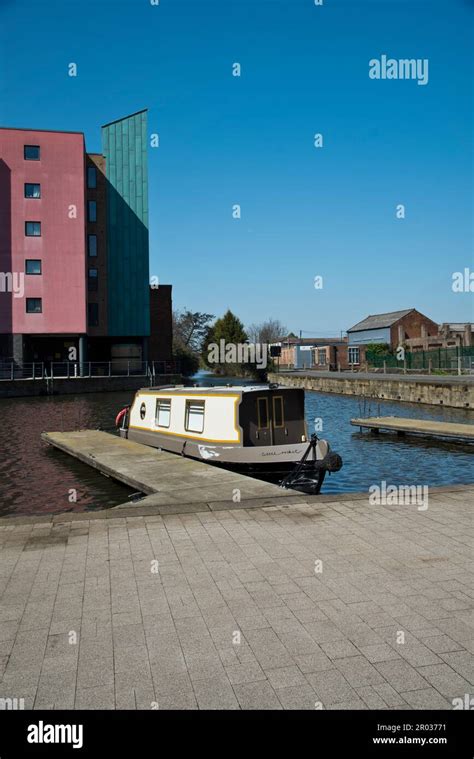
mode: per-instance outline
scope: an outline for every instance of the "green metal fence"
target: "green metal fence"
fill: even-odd
[[[379,368],[386,366],[387,369],[396,368],[409,370],[433,370],[457,371],[460,369],[464,371],[474,371],[474,347],[455,347],[451,348],[442,348],[425,351],[405,352],[405,364],[403,360],[398,360],[396,355],[388,354],[371,354],[368,348],[365,356],[370,367]]]

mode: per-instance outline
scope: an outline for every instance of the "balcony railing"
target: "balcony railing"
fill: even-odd
[[[173,361],[152,361],[144,362],[134,359],[117,359],[110,361],[88,362],[38,362],[18,364],[12,361],[8,362],[0,362],[0,381],[11,381],[20,379],[37,380],[60,379],[79,379],[101,377],[123,377],[127,376],[146,377],[152,379],[156,376],[164,375],[179,374],[180,369],[179,362]]]

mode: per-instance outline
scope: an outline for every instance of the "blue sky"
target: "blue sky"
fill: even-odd
[[[155,7],[147,0],[0,0],[0,121],[2,125],[85,131],[88,151],[100,151],[100,125],[148,106],[150,132],[160,134],[160,148],[149,150],[151,274],[174,287],[174,305],[221,315],[229,306],[247,324],[278,317],[290,330],[322,335],[337,334],[371,313],[415,307],[437,321],[463,321],[473,317],[472,294],[451,292],[452,272],[473,268],[473,62],[474,0],[440,0],[325,0],[321,8],[311,0],[163,0]],[[384,54],[394,58],[429,58],[429,83],[422,87],[412,80],[370,80],[368,61]],[[324,148],[313,147],[313,134],[323,133]],[[396,219],[396,204],[405,204],[406,219]],[[232,205],[241,204],[241,220],[232,219]],[[67,76],[70,61],[78,65],[77,78]],[[323,276],[323,290],[314,289],[314,276]],[[241,77],[231,76],[234,62],[241,63]]]

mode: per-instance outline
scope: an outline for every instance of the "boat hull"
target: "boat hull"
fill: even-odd
[[[283,476],[292,470],[301,459],[307,450],[310,443],[306,442],[275,446],[237,446],[215,445],[198,443],[193,440],[178,438],[171,435],[164,435],[154,431],[129,429],[120,431],[121,435],[136,442],[182,455],[204,462],[220,466],[244,473],[266,474],[279,475]],[[329,446],[325,440],[319,440],[316,445],[316,463],[323,460],[329,451]],[[310,459],[308,463],[307,470],[314,469],[314,460]]]

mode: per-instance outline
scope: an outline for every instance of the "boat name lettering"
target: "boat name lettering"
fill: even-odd
[[[262,452],[262,456],[277,456],[287,454],[293,454],[293,453],[297,454],[299,453],[298,449],[287,449],[287,450],[276,452]]]

